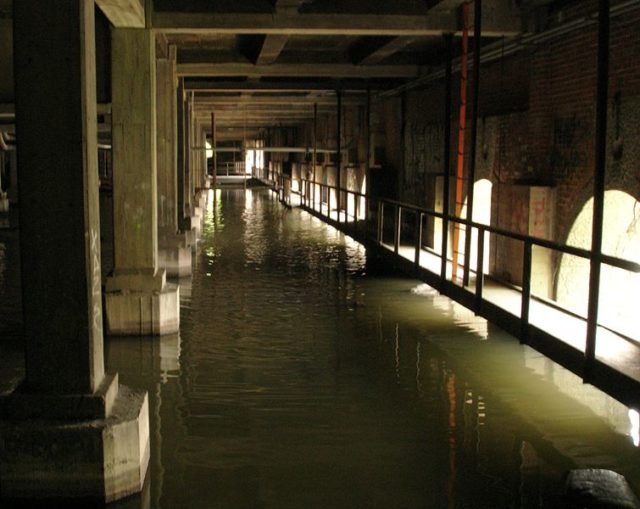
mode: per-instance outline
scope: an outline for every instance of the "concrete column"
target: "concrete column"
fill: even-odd
[[[157,169],[158,204],[158,258],[159,266],[165,269],[168,276],[182,277],[191,275],[191,250],[184,234],[179,234],[178,221],[178,147],[176,57],[176,47],[170,44],[167,58],[158,58],[156,62],[157,98]]]
[[[149,456],[148,403],[146,392],[137,392],[119,385],[117,375],[104,374],[101,289],[99,201],[98,194],[94,0],[22,0],[14,4],[16,107],[17,138],[19,158],[21,223],[20,234],[26,366],[26,379],[0,398],[0,484],[4,498],[64,498],[89,497],[110,501],[140,491],[146,474]]]
[[[178,332],[179,327],[179,291],[177,285],[166,283],[166,270],[158,268],[157,243],[156,105],[155,41],[152,31],[143,29],[112,29],[112,122],[114,233],[114,273],[106,282],[107,329],[110,334],[125,335],[152,335]]]
[[[203,217],[202,210],[200,207],[199,198],[196,197],[196,184],[198,177],[198,151],[193,148],[197,146],[198,141],[197,134],[197,126],[195,126],[193,96],[187,97],[186,107],[185,132],[186,136],[185,159],[185,175],[188,185],[185,200],[188,205],[188,221],[191,229],[195,229],[197,237],[201,236]]]
[[[175,84],[176,56],[176,46],[170,45],[168,58],[158,58],[156,62],[157,96],[157,167],[158,189],[158,228],[160,235],[174,235],[178,230],[176,209],[177,191],[177,101]]]

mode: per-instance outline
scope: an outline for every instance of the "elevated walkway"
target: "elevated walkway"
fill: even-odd
[[[475,272],[471,271],[469,283],[465,286],[451,279],[451,261],[446,264],[446,280],[441,277],[442,259],[439,254],[421,247],[416,257],[416,246],[399,243],[394,244],[381,240],[382,235],[376,230],[371,221],[355,218],[356,214],[330,208],[326,202],[315,203],[293,194],[288,200],[289,204],[297,205],[376,251],[401,270],[419,278],[442,293],[498,325],[505,330],[580,376],[587,382],[606,392],[626,405],[636,408],[640,406],[640,342],[600,325],[597,329],[595,359],[587,362],[585,354],[586,349],[587,321],[549,301],[532,296],[527,300],[527,305],[523,307],[523,288],[506,284],[484,275],[479,291],[476,282]],[[526,316],[522,318],[523,308]]]

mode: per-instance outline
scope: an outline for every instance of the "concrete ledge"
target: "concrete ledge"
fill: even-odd
[[[170,233],[160,234],[158,238],[158,244],[159,248],[186,248],[190,247],[186,233],[180,232],[178,233]]]
[[[150,269],[146,270],[142,269],[123,269],[115,268],[113,274],[106,279],[106,292],[122,291],[151,292],[160,292],[165,287],[166,281],[166,271],[163,269]]]
[[[3,499],[89,499],[107,503],[141,491],[149,463],[149,438],[148,397],[146,391],[135,391],[124,386],[120,386],[111,417],[99,420],[60,421],[50,420],[17,420],[3,419],[0,423],[0,484]]]
[[[101,384],[94,394],[72,394],[68,395],[54,394],[31,393],[21,384],[14,388],[11,392],[0,397],[0,419],[22,420],[35,419],[65,420],[69,419],[76,420],[104,419],[110,415],[117,397],[119,385],[118,375],[106,374]]]
[[[623,476],[613,471],[604,469],[580,469],[572,470],[568,473],[565,485],[565,507],[573,509],[640,509],[640,502]]]
[[[123,290],[105,292],[105,301],[107,333],[111,335],[161,335],[179,332],[180,313],[179,309],[179,286],[167,282],[161,292],[139,292]]]
[[[158,262],[159,266],[165,269],[167,276],[174,277],[181,277],[190,276],[192,273],[192,254],[190,248],[182,247],[177,248],[162,248],[158,250]]]

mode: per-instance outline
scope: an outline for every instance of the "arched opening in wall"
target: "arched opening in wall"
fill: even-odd
[[[491,217],[492,183],[487,179],[482,179],[474,182],[474,201],[472,217],[472,221],[478,223],[490,226]],[[478,230],[473,228],[471,240],[471,249],[470,266],[471,270],[475,271],[477,266],[478,242]],[[485,233],[483,255],[483,271],[485,274],[489,272],[490,235]],[[461,228],[459,244],[462,248],[465,244],[465,228]],[[461,218],[466,218],[467,210],[467,199],[465,198],[461,213]],[[464,261],[463,257],[459,262],[458,277],[462,277]]]
[[[598,323],[633,338],[640,338],[637,328],[637,303],[640,298],[640,275],[604,264],[601,269]],[[610,190],[605,193],[602,252],[609,255],[640,263],[640,203],[624,191]],[[559,304],[582,317],[587,316],[590,265],[589,260],[570,255],[562,254],[556,284],[556,299]],[[584,206],[572,226],[567,239],[567,244],[591,250],[591,243],[593,208],[593,197]]]

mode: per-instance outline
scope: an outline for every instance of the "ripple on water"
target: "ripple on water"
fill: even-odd
[[[557,496],[563,471],[574,466],[601,465],[623,471],[637,484],[639,458],[630,436],[626,409],[583,384],[569,373],[438,294],[416,295],[410,291],[420,282],[376,271],[377,262],[359,245],[304,212],[281,208],[266,191],[220,190],[215,203],[209,202],[207,222],[197,253],[193,278],[182,286],[182,334],[171,347],[144,340],[108,341],[109,364],[126,382],[149,389],[152,434],[151,493],[152,507],[289,508],[558,507]]]

